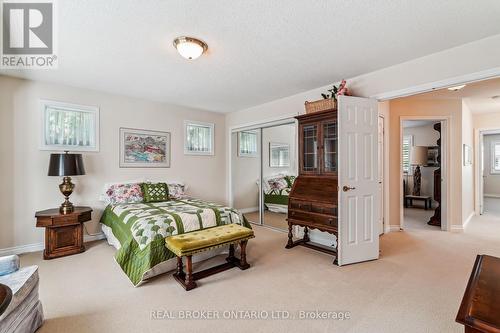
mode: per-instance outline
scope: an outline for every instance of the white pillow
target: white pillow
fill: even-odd
[[[109,188],[113,185],[128,184],[133,184],[137,183],[138,184],[143,183],[146,181],[143,179],[134,179],[136,180],[131,180],[115,182],[105,183],[100,194],[99,195],[99,201],[101,201],[109,204],[109,199],[107,194],[106,193]]]

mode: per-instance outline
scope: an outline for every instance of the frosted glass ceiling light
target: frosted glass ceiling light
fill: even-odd
[[[202,55],[208,48],[207,44],[200,40],[195,38],[182,36],[183,37],[177,37],[173,42],[174,47],[175,47],[181,56],[187,59],[191,60],[196,59]]]

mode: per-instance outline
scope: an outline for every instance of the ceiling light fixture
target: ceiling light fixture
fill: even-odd
[[[191,60],[196,59],[202,55],[208,48],[208,45],[204,42],[198,39],[190,37],[182,36],[174,39],[173,44],[181,56],[187,59]]]
[[[457,91],[465,87],[467,85],[463,84],[465,85],[460,85],[447,88],[448,90],[453,91]]]

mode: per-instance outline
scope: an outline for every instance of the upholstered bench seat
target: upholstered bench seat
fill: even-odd
[[[238,243],[244,240],[250,239],[254,237],[254,233],[251,229],[235,224],[229,224],[221,226],[174,236],[166,238],[166,245],[168,249],[178,256],[186,256],[220,247]]]
[[[170,236],[165,239],[166,247],[177,256],[177,271],[173,277],[187,290],[193,289],[197,286],[194,281],[234,267],[238,267],[243,270],[251,267],[246,261],[246,246],[249,239],[254,238],[254,233],[251,229],[235,224],[230,224],[178,235]],[[223,246],[229,246],[229,255],[225,263],[199,272],[193,273],[192,266],[192,255],[197,253],[214,249]],[[239,244],[241,249],[240,259],[235,258],[235,244]],[[186,256],[186,274],[184,271],[182,257]]]

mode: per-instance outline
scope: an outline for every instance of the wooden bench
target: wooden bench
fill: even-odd
[[[235,267],[239,267],[242,271],[250,267],[246,260],[246,246],[249,239],[254,238],[254,233],[251,229],[235,224],[229,224],[211,228],[174,236],[167,237],[165,240],[167,248],[177,256],[177,271],[173,275],[176,280],[188,291],[197,287],[195,281],[203,278],[226,270]],[[225,263],[194,273],[192,267],[192,255],[224,246],[229,246],[229,254]],[[235,258],[235,244],[239,244],[241,250],[240,259]],[[184,272],[183,262],[182,257],[186,257],[186,272]]]
[[[409,195],[405,195],[404,205],[406,209],[407,208],[410,206],[414,207],[413,206],[413,200],[422,201],[424,201],[424,209],[427,210],[431,208],[432,204],[432,200],[430,196],[423,196]]]

